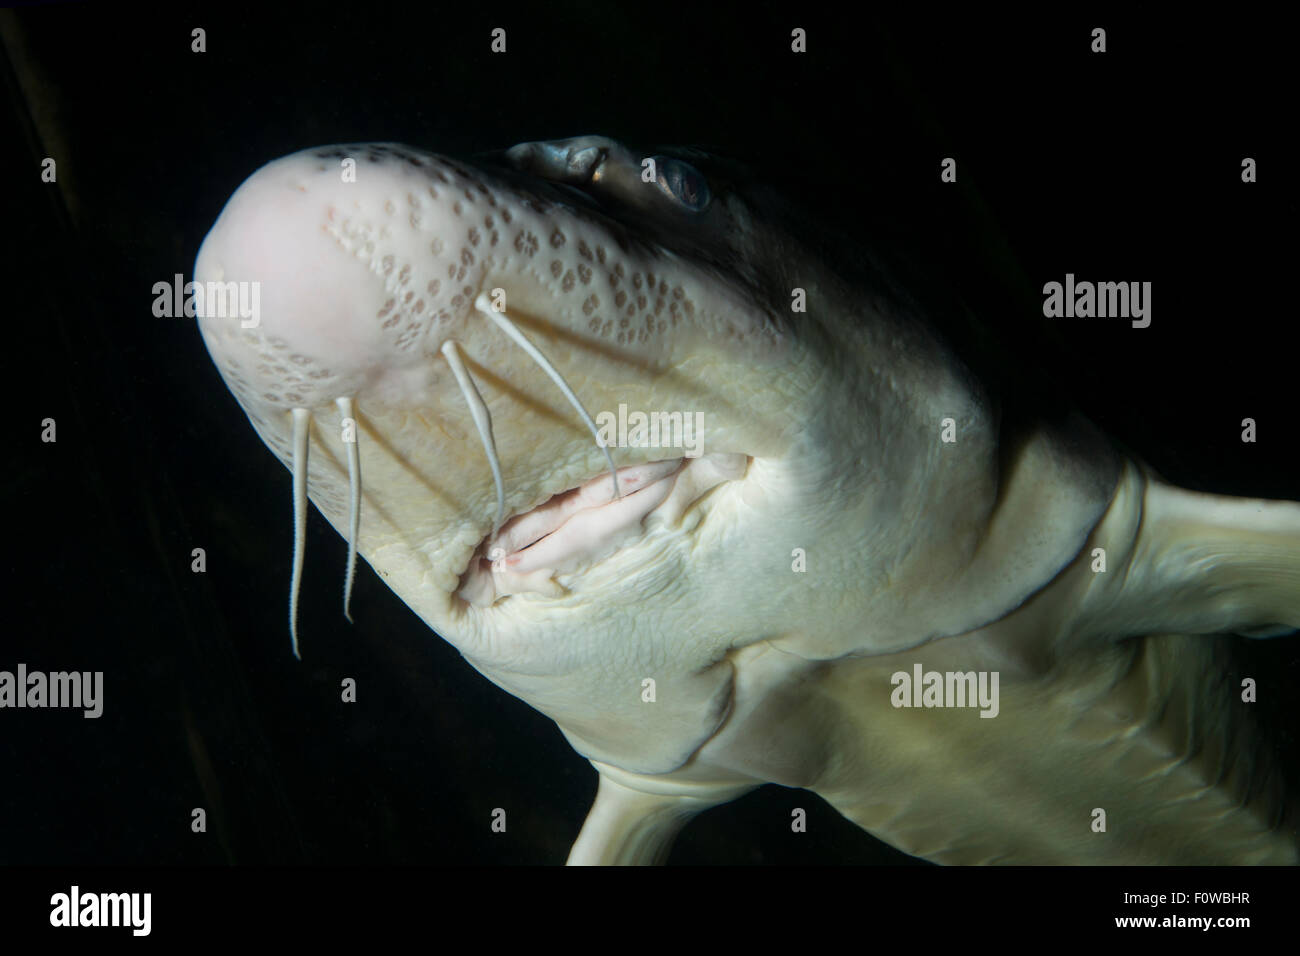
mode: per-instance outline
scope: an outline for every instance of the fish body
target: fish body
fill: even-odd
[[[308,498],[405,603],[488,679],[548,715],[601,774],[597,800],[569,857],[574,863],[658,861],[691,816],[770,781],[814,790],[864,828],[902,850],[939,862],[1294,862],[1297,842],[1289,802],[1238,688],[1227,685],[1219,633],[1279,634],[1300,625],[1300,506],[1188,493],[1166,483],[1076,415],[1005,416],[996,396],[945,342],[924,302],[875,259],[826,255],[735,170],[694,153],[639,154],[601,136],[523,145],[476,164],[390,143],[310,149],[263,166],[233,196],[199,251],[194,280],[208,292],[198,322],[212,358],[262,440],[293,471],[297,550],[289,620],[297,649],[296,598]],[[247,284],[256,316],[217,307]]]

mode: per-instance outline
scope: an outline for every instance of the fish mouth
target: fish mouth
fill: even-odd
[[[749,459],[744,455],[711,454],[699,458],[677,457],[634,464],[598,474],[554,494],[536,506],[517,513],[482,538],[460,576],[456,596],[466,604],[484,609],[513,594],[535,593],[547,597],[561,597],[567,592],[555,575],[580,572],[609,557],[643,535],[646,519],[655,514],[665,526],[678,526],[684,514],[718,484],[742,476]]]
[[[642,182],[636,156],[611,144],[595,147],[605,173],[588,184],[564,156],[587,156],[585,140],[516,169],[470,168],[435,154],[390,144],[321,147],[284,157],[259,170],[232,196],[195,259],[195,281],[211,289],[214,308],[195,311],[210,354],[257,432],[293,475],[293,554],[289,603],[289,634],[297,655],[297,599],[304,568],[309,497],[349,543],[342,602],[347,617],[358,557],[369,561],[439,633],[466,633],[465,644],[507,623],[474,618],[510,595],[601,595],[642,560],[669,567],[668,546],[691,543],[688,531],[665,527],[720,482],[744,474],[750,454],[763,459],[788,447],[789,426],[755,410],[749,376],[786,367],[793,343],[768,316],[760,291],[671,241],[685,228],[674,199]],[[602,441],[594,420],[626,406],[677,436],[659,441]],[[715,196],[707,219],[692,211],[689,233],[726,235],[740,213]],[[249,289],[249,315],[235,323],[223,308],[231,289]],[[362,159],[367,176],[340,184],[333,165]],[[600,450],[580,449],[573,427],[575,416]],[[605,561],[641,534],[635,554]],[[782,394],[791,381],[779,374],[769,396]],[[585,183],[595,202],[574,204]],[[710,455],[699,455],[706,419]],[[507,496],[506,475],[523,481]]]

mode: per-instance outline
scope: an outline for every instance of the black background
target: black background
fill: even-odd
[[[311,5],[273,12],[184,3],[152,11],[60,4],[5,13],[4,197],[5,591],[0,668],[104,670],[105,716],[31,710],[0,712],[0,863],[559,863],[594,797],[596,776],[548,720],[486,682],[361,565],[349,627],[338,610],[346,546],[313,510],[301,608],[302,664],[291,658],[285,615],[291,541],[289,476],[255,436],[209,361],[192,320],[153,318],[153,283],[190,275],[197,248],[231,192],[261,164],[305,146],[392,139],[452,155],[592,132],[640,145],[697,144],[739,160],[785,187],[820,222],[919,250],[991,326],[1009,357],[1057,382],[1092,419],[1178,484],[1217,492],[1300,499],[1293,396],[1296,188],[1286,132],[1296,119],[1281,27],[1264,19],[1173,20],[1143,13],[927,14],[915,21],[768,2],[727,10],[660,2],[623,9],[561,1],[515,11],[506,6]],[[770,787],[696,818],[674,848],[672,863],[915,862],[864,834],[811,794]],[[1040,287],[1069,271],[1082,278],[1153,282],[1153,325],[1141,331],[1122,321],[1043,320]],[[1242,646],[1261,672],[1296,673],[1295,640]],[[1294,753],[1295,703],[1271,700],[1280,746]],[[790,807],[809,809],[809,833],[789,833]],[[58,186],[39,183],[39,160],[58,160]],[[938,182],[943,156],[959,160],[957,185]],[[359,703],[339,704],[341,678],[358,680]],[[1090,29],[1107,27],[1109,52],[1090,54]],[[792,27],[808,29],[808,54],[789,52]],[[1242,157],[1258,160],[1260,183],[1240,182]],[[489,832],[492,808],[508,809],[508,834]],[[507,29],[508,54],[491,55],[489,32]],[[191,808],[208,809],[208,833],[190,832]],[[43,418],[58,420],[57,444],[37,440]],[[190,573],[191,548],[207,549],[207,574]],[[1242,418],[1258,421],[1259,443],[1240,442]],[[207,53],[189,51],[194,26],[207,30]]]

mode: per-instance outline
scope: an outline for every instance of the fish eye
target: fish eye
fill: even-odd
[[[680,205],[692,212],[701,212],[709,206],[712,197],[706,178],[697,169],[685,162],[671,157],[659,156],[654,159],[659,172],[658,183],[668,196]]]

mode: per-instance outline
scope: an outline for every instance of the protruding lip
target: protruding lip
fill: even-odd
[[[495,536],[490,535],[485,539],[489,556],[499,548],[499,558],[505,560],[530,548],[564,526],[579,513],[603,507],[614,501],[613,485],[615,478],[604,472],[579,485],[554,495],[544,503],[507,521]],[[677,458],[622,467],[615,472],[620,495],[625,498],[640,493],[655,483],[673,475],[682,467],[683,459]]]
[[[482,574],[504,573],[512,578],[535,577],[538,585],[566,562],[576,560],[605,543],[602,539],[636,524],[665,499],[686,462],[682,457],[621,467],[615,472],[621,497],[615,498],[611,476],[608,470],[557,493],[538,506],[509,518],[496,533],[486,535],[473,553],[460,579],[459,596],[473,604],[491,604],[481,596],[478,579]],[[527,590],[550,590],[531,586]]]

